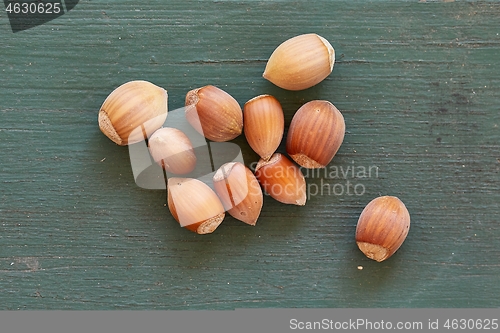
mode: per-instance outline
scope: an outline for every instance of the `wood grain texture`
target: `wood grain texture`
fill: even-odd
[[[0,309],[227,309],[255,307],[499,307],[500,229],[498,222],[500,195],[500,113],[499,100],[500,4],[495,1],[168,1],[82,1],[69,13],[42,26],[12,34],[5,12],[0,15],[0,155]],[[98,131],[97,112],[105,97],[117,86],[132,79],[146,79],[168,89],[170,110],[182,107],[187,90],[212,83],[233,95],[241,105],[262,92],[274,95],[282,103],[287,127],[294,113],[304,102],[314,99],[329,99],[345,115],[346,139],[324,175],[307,175],[311,195],[305,207],[285,206],[266,196],[261,217],[254,228],[228,217],[214,234],[198,236],[180,228],[167,211],[165,191],[140,189],[134,182],[127,148],[117,146]],[[328,39],[336,50],[337,62],[331,75],[319,85],[301,92],[282,91],[261,77],[267,58],[282,41],[296,34],[314,32]],[[393,257],[381,264],[368,260],[357,248],[354,237],[357,218],[366,204],[378,195],[397,195],[406,205],[413,220],[407,240]],[[241,136],[232,141],[240,145],[247,165],[257,160]],[[285,153],[283,141],[278,151]],[[359,195],[353,195],[355,184]]]

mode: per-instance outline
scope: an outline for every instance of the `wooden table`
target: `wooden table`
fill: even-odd
[[[0,309],[15,309],[225,309],[263,307],[499,307],[500,227],[498,218],[500,197],[500,66],[500,3],[496,1],[132,1],[82,1],[70,12],[43,25],[13,34],[5,11],[0,16],[0,152]],[[265,93],[275,95],[283,105],[287,127],[296,109],[311,99],[327,99],[343,112],[347,129],[343,145],[327,169],[348,172],[307,177],[308,183],[338,191],[310,196],[305,207],[287,206],[266,196],[261,216],[255,228],[228,217],[213,234],[201,236],[180,228],[167,210],[165,190],[145,190],[135,184],[127,148],[115,145],[98,130],[97,112],[104,99],[116,86],[133,79],[145,79],[168,89],[170,110],[182,108],[187,90],[209,84],[219,86],[235,97],[241,105],[254,96]],[[296,92],[282,90],[261,77],[267,59],[277,45],[296,34],[317,32],[333,44],[337,60],[333,72],[324,82],[308,90]],[[404,201],[412,217],[409,236],[398,252],[382,264],[369,260],[358,250],[353,235],[362,208],[378,195],[396,195]],[[232,141],[240,146],[247,166],[258,159],[241,136]],[[372,173],[364,177],[346,171],[372,167]],[[347,193],[347,181],[359,191]]]

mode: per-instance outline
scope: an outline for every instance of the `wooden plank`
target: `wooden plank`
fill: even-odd
[[[500,257],[498,216],[500,159],[499,132],[499,2],[490,1],[446,2],[440,1],[325,1],[303,2],[271,1],[209,1],[191,2],[81,1],[71,12],[42,26],[12,34],[5,14],[0,15],[1,73],[0,122],[0,303],[2,309],[230,309],[244,307],[498,307]],[[199,237],[180,228],[167,211],[164,191],[144,190],[134,184],[127,148],[116,146],[101,134],[97,126],[97,109],[115,86],[132,79],[147,79],[169,90],[169,109],[181,108],[188,89],[212,83],[230,92],[241,104],[260,93],[274,94],[283,105],[287,126],[297,108],[309,99],[330,99],[344,114],[347,127],[345,142],[324,175],[308,174],[309,194],[323,185],[323,195],[311,195],[305,207],[284,206],[266,196],[262,216],[254,229],[228,217],[214,234]],[[300,92],[283,91],[261,78],[266,60],[278,44],[294,35],[313,31],[331,40],[338,58],[332,75],[316,87]],[[398,195],[406,204],[413,219],[409,237],[395,256],[383,263],[372,262],[359,252],[353,239],[357,219],[364,205],[377,195]],[[257,159],[241,137],[233,141],[240,145],[248,166]],[[347,195],[347,181],[363,190],[362,195]],[[356,178],[358,171],[372,167],[371,177]]]

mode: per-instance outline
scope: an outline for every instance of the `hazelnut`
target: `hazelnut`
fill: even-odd
[[[229,94],[220,88],[210,85],[188,91],[185,102],[186,109],[185,110],[187,120],[200,134],[213,141],[220,142],[232,140],[241,134],[243,125],[243,116],[241,108],[237,101]]]
[[[301,90],[309,88],[317,84],[323,80],[332,72],[335,60],[335,51],[329,42],[324,38],[316,34],[303,34],[289,39],[284,42],[275,49],[268,61],[264,72],[263,77],[280,87],[289,90]]]
[[[340,112],[333,104],[328,101],[320,100],[315,100],[304,104],[303,106],[299,108],[293,117],[288,130],[286,148],[287,152],[296,163],[306,168],[321,168],[326,166],[331,161],[341,145],[345,134],[345,125],[343,116]]]
[[[168,96],[166,90],[151,83],[146,81],[130,81],[118,87],[106,98],[101,107],[98,116],[99,129],[110,139],[117,144],[122,146],[139,142],[147,139],[150,135],[164,124],[167,116],[167,102]]]
[[[284,128],[284,115],[281,105],[277,99],[270,95],[260,95],[248,101],[244,106],[243,111],[244,119],[244,124],[243,128],[246,139],[252,149],[264,160],[268,160],[276,150],[280,144],[283,136]]]
[[[250,225],[255,225],[260,214],[263,204],[263,194],[259,183],[252,172],[240,162],[233,162],[222,165],[213,176],[214,190],[219,197],[226,211],[233,217]]]
[[[357,224],[356,233],[356,241],[359,248],[368,258],[381,262],[394,254],[403,243],[408,234],[410,226],[410,215],[404,204],[399,198],[392,196],[383,196],[374,199],[365,207],[360,216]]]
[[[156,130],[148,141],[148,147],[151,155],[154,161],[167,171],[176,174],[187,174],[194,170],[196,163],[196,157],[190,140],[183,132],[178,129],[166,127]]]
[[[169,209],[172,215],[179,223],[183,227],[191,231],[201,234],[212,233],[222,222],[225,216],[225,211],[220,200],[213,190],[206,184],[196,179],[188,178],[178,178],[174,177],[168,179],[167,186],[168,197],[167,200]]]
[[[301,206],[305,205],[306,201],[306,184],[305,179],[300,169],[292,162],[283,155],[275,152],[269,160],[260,159],[256,167],[255,174],[257,179],[264,189],[266,193],[278,201],[287,204],[293,204]]]

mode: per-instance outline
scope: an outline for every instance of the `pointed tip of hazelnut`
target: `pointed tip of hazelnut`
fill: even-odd
[[[357,244],[359,248],[369,259],[376,260],[377,262],[381,262],[388,258],[390,253],[388,249],[383,247],[384,246],[369,243],[365,242],[357,242]]]
[[[280,153],[273,153],[273,154],[267,157],[267,158],[260,158],[256,166],[255,171],[257,171],[264,166],[275,163],[277,161],[282,157],[282,154]]]
[[[247,221],[245,223],[251,226],[256,226],[257,219],[249,221]]]
[[[266,162],[270,160],[273,154],[269,154],[271,155],[264,156],[260,156],[262,160]]]
[[[231,216],[251,226],[255,226],[259,217],[262,206],[260,202],[260,205],[256,206],[259,208],[254,212],[252,212],[254,216],[248,216],[248,214],[246,211],[242,210],[237,211],[229,212]]]
[[[307,197],[305,191],[302,196],[301,198],[300,196],[300,198],[296,200],[296,205],[300,206],[304,206],[306,203]]]

